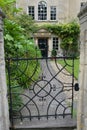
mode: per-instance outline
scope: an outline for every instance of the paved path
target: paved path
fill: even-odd
[[[76,124],[76,123],[71,117],[69,114],[71,114],[71,109],[70,107],[72,103],[72,97],[71,93],[72,93],[71,87],[72,83],[72,77],[70,74],[66,74],[65,70],[58,64],[55,65],[54,63],[46,60],[42,60],[40,63],[41,65],[42,73],[41,73],[38,81],[34,82],[32,86],[31,85],[31,90],[25,90],[23,97],[23,103],[24,105],[20,111],[21,120],[17,119],[15,121],[15,126],[18,127],[39,127],[52,127],[52,126],[57,127],[64,126],[62,127],[69,126],[75,126]],[[67,80],[65,79],[66,77],[67,79]],[[64,115],[68,114],[67,115],[67,116]],[[24,119],[22,118],[23,116],[24,118]],[[61,73],[62,71],[62,75]],[[31,122],[30,120],[31,118]],[[36,118],[37,117],[39,118]],[[64,117],[66,118],[63,118]],[[39,119],[41,120],[38,120]]]
[[[68,84],[72,79],[71,78],[73,77],[69,76],[66,76],[70,74],[69,73],[65,68],[62,72],[61,74],[60,72],[57,78],[61,81],[64,82],[65,80]],[[57,72],[58,68],[56,66],[55,62],[52,62],[51,60],[51,65],[55,72],[56,70]],[[75,92],[74,90],[74,101],[77,101],[78,99],[78,92]],[[59,68],[61,69],[63,67],[61,65],[57,63]],[[74,77],[74,84],[78,82]],[[69,94],[70,96],[70,93]]]

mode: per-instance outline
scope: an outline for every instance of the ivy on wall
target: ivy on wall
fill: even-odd
[[[64,55],[73,56],[71,55],[75,56],[79,55],[79,40],[80,28],[79,23],[78,23],[75,21],[73,21],[73,22],[61,24],[47,24],[43,26],[45,29],[61,38],[61,44],[60,45],[63,51],[63,53]]]

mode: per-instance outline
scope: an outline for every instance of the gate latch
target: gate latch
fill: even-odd
[[[79,84],[77,83],[75,83],[74,88],[75,91],[79,91]]]

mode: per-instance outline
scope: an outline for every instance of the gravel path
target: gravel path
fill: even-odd
[[[70,75],[70,73],[64,69],[62,72],[63,73],[59,73],[57,78],[61,81],[64,82],[69,83],[72,79],[72,75],[71,77],[67,75]],[[59,68],[60,69],[63,67],[61,65],[57,63],[57,64],[58,65],[56,66],[55,62],[51,61],[52,69],[53,67],[54,71],[58,71],[58,69]],[[75,92],[74,90],[74,100],[77,101],[78,101],[78,92]],[[74,84],[78,82],[74,77]],[[57,68],[57,66],[58,66],[58,68]]]
[[[35,83],[31,86],[31,90],[25,90],[23,97],[22,96],[24,106],[22,108],[19,112],[21,113],[21,118],[24,117],[22,121],[18,119],[15,120],[15,126],[18,127],[39,127],[51,127],[72,126],[76,126],[76,121],[72,119],[70,115],[66,116],[64,115],[72,113],[71,112],[71,108],[68,106],[72,104],[72,98],[71,100],[72,95],[72,91],[70,87],[71,84],[72,86],[72,76],[70,76],[70,74],[58,64],[54,65],[56,64],[52,61],[43,60],[39,63],[41,63],[42,72],[38,81],[34,82]],[[34,116],[32,117],[31,118],[33,118],[31,122],[30,123],[30,115]],[[43,117],[39,120],[38,120],[39,116],[41,116]],[[65,118],[62,117],[65,116]],[[36,118],[37,116],[38,118]],[[60,116],[61,115],[63,116]]]

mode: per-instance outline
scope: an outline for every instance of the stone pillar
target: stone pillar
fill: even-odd
[[[76,109],[78,109],[77,120],[77,130],[87,130],[87,3],[83,6],[82,7],[80,13],[78,15],[81,27],[81,31],[80,38],[81,42],[80,53],[80,68],[79,83],[80,87],[79,98],[78,108]]]
[[[4,47],[3,32],[3,28],[2,30],[3,23],[4,13],[3,15],[1,8],[0,10],[0,130],[9,130],[9,120],[8,116],[9,118],[8,107],[7,93],[6,78],[5,71],[5,67],[4,52]]]

